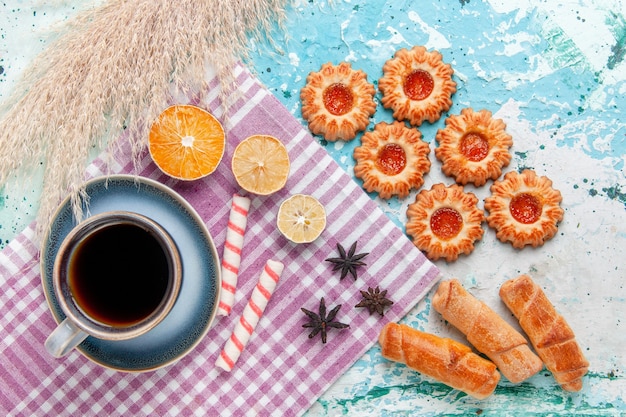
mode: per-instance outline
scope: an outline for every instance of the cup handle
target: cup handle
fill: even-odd
[[[59,358],[67,354],[84,340],[89,335],[81,330],[66,318],[64,321],[59,324],[56,328],[48,337],[45,343],[46,350],[54,357]]]

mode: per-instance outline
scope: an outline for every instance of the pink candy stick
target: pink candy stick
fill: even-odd
[[[258,322],[262,315],[283,271],[284,266],[280,261],[268,260],[266,264],[247,304],[238,322],[236,322],[234,330],[231,336],[227,341],[221,353],[216,362],[216,365],[227,371],[231,371],[250,338]]]
[[[217,314],[225,316],[229,315],[234,301],[242,250],[244,239],[244,235],[247,223],[247,217],[250,205],[250,199],[235,194],[233,197],[226,236],[226,240],[223,253],[221,270],[222,280],[221,294]]]

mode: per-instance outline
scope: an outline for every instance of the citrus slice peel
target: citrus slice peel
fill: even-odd
[[[183,180],[195,180],[207,176],[216,170],[222,159],[225,147],[225,132],[220,122],[209,112],[196,106],[190,105],[174,105],[165,109],[153,123],[149,133],[149,152],[154,162],[163,172],[172,177]]]
[[[326,226],[326,213],[323,205],[313,196],[301,194],[296,194],[283,201],[280,206],[277,217],[277,225],[280,232],[289,240],[295,243],[308,243],[312,242],[320,236]]]
[[[252,135],[240,142],[234,151],[231,163],[233,173],[238,184],[246,191],[259,195],[269,195],[283,188],[288,178],[290,170],[290,161],[287,149],[279,139],[268,135]]]

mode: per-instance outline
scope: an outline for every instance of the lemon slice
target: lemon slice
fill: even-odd
[[[316,199],[310,195],[296,194],[282,202],[277,215],[277,225],[279,230],[286,238],[295,243],[309,243],[318,238],[326,226],[326,213],[323,205]]]
[[[273,136],[265,135],[252,135],[239,143],[234,152],[232,159],[232,170],[238,184],[245,190],[258,195],[269,195],[281,189],[285,186],[290,170],[290,162],[287,150],[283,143]]]
[[[221,161],[225,147],[225,134],[222,125],[212,114],[198,107],[190,105],[175,105],[169,107],[162,112],[152,125],[149,134],[149,151],[153,160],[160,169],[171,177],[183,180],[195,180],[213,173]]]

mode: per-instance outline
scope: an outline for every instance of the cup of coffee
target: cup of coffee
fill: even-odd
[[[158,223],[143,215],[125,211],[112,211],[95,215],[80,223],[68,234],[61,244],[54,263],[52,280],[53,290],[60,306],[66,317],[49,336],[44,345],[51,355],[58,357],[65,355],[89,336],[107,340],[127,340],[144,334],[160,323],[168,314],[176,301],[182,281],[182,265],[176,244],[167,232]]]

